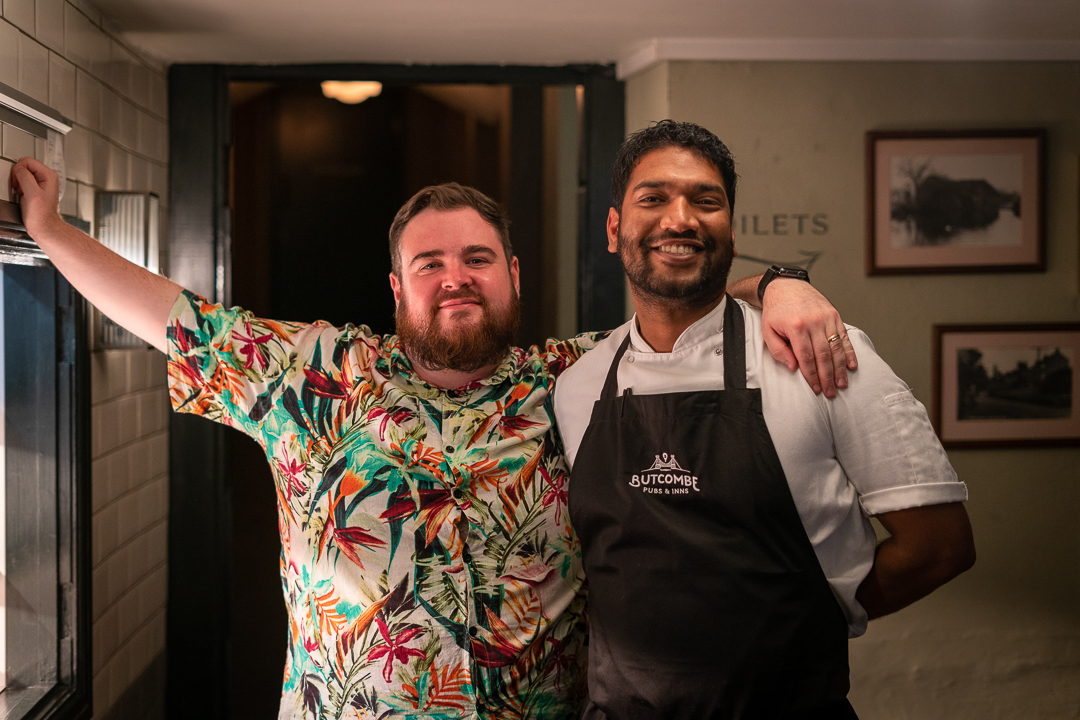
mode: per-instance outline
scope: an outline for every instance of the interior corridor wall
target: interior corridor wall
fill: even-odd
[[[164,356],[154,349],[96,351],[91,355],[92,513],[92,624],[93,706],[95,720],[152,720],[163,716],[168,482],[168,403]],[[43,103],[74,122],[65,142],[67,187],[60,206],[63,214],[93,223],[96,193],[105,190],[151,191],[160,195],[163,213],[167,204],[167,100],[165,66],[117,41],[107,18],[87,0],[3,0],[0,21],[0,81]],[[12,162],[27,154],[44,161],[45,144],[9,124],[0,131],[0,196],[7,200]]]
[[[627,130],[632,131],[665,117],[697,122],[718,133],[735,155],[740,176],[735,214],[736,246],[741,253],[773,261],[798,261],[800,250],[823,252],[810,271],[814,284],[836,304],[846,321],[867,331],[878,351],[929,409],[932,402],[932,325],[940,324],[1080,321],[1080,241],[1080,62],[996,63],[664,62],[627,79]],[[892,616],[872,622],[866,635],[851,642],[852,702],[864,719],[1078,718],[1080,694],[1080,448],[952,450],[948,456],[970,492],[969,510],[979,553],[975,568],[928,598]],[[1048,270],[1044,273],[868,277],[864,271],[865,237],[864,139],[869,130],[940,130],[1045,127],[1048,133],[1047,204]],[[772,217],[808,214],[802,234],[790,220],[783,235],[773,231]],[[732,277],[760,272],[765,266],[737,258]]]

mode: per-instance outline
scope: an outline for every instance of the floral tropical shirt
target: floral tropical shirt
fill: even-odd
[[[273,322],[238,309],[226,309],[185,291],[174,306],[168,330],[170,395],[174,407],[239,429],[260,442],[272,467],[278,500],[282,582],[290,620],[290,639],[279,718],[574,718],[585,692],[585,600],[579,542],[568,523],[566,464],[551,434],[553,379],[598,340],[593,336],[510,353],[492,376],[462,389],[446,391],[426,384],[416,375],[395,336],[375,337],[366,327]]]

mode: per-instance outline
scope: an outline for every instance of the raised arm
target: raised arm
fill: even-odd
[[[823,392],[827,398],[835,397],[838,388],[847,388],[847,371],[858,369],[857,358],[839,314],[827,298],[808,283],[801,280],[777,278],[766,287],[762,319],[764,339],[773,357],[793,371],[798,369],[815,393]],[[756,307],[762,306],[756,293],[762,274],[744,278],[728,286],[727,290],[729,294]]]
[[[83,296],[111,319],[160,350],[166,351],[166,327],[170,312],[182,288],[171,281],[137,266],[109,250],[92,238],[64,222],[59,215],[59,186],[57,173],[32,158],[22,158],[12,169],[12,187],[20,193],[20,202],[25,228],[56,267]]]

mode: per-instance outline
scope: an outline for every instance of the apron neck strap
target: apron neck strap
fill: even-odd
[[[631,337],[631,332],[628,332],[626,337],[619,347],[609,368],[604,386],[601,395],[602,400],[610,399],[617,396],[618,386],[617,375],[619,364],[629,345]]]
[[[731,296],[727,294],[724,314],[723,335],[724,377],[725,389],[746,389],[746,363],[744,318],[740,307]]]
[[[731,296],[727,295],[725,304],[723,330],[724,368],[724,389],[746,389],[745,339],[744,320],[741,309]],[[619,347],[609,368],[600,399],[608,399],[616,397],[618,393],[618,368],[622,358],[630,344],[632,330],[627,335]]]

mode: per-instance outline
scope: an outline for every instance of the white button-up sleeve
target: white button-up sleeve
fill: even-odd
[[[910,389],[876,353],[868,337],[856,328],[849,328],[849,335],[859,358],[860,367],[851,377],[850,387],[840,392],[834,400],[827,402],[837,458],[858,494],[863,511],[870,516],[911,507],[967,500],[966,486],[959,481],[929,421],[925,407],[915,398]]]

